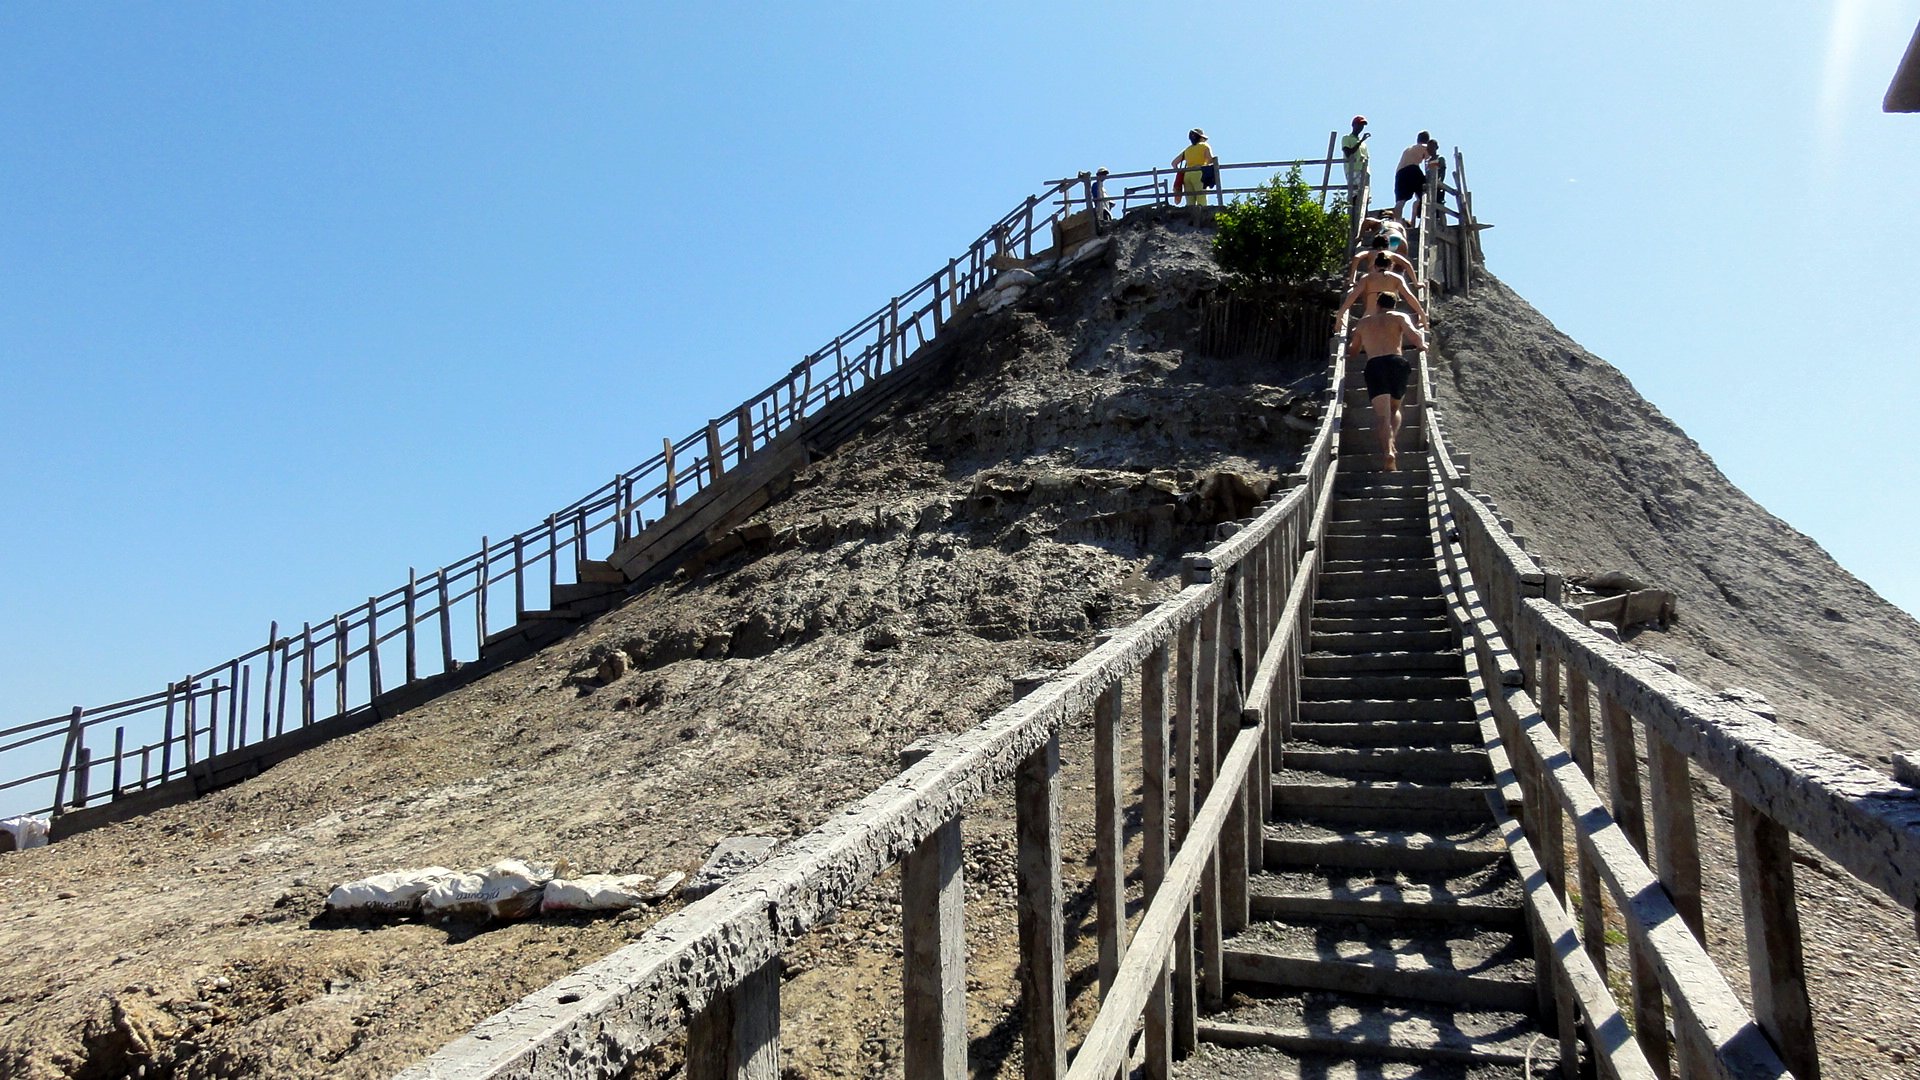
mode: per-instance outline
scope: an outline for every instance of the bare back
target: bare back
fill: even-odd
[[[1416,349],[1424,348],[1424,338],[1405,313],[1395,310],[1367,315],[1354,326],[1354,346],[1368,358],[1399,354],[1405,345]]]

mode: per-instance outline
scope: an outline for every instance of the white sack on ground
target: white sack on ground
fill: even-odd
[[[421,899],[421,914],[469,918],[518,919],[534,914],[540,907],[544,886],[553,874],[552,866],[509,859],[500,861],[479,872],[455,874],[435,885]]]
[[[419,911],[422,897],[434,886],[456,874],[450,868],[436,867],[392,871],[336,886],[327,896],[326,910],[337,913],[406,914]]]
[[[649,875],[584,875],[570,879],[553,879],[546,884],[541,904],[541,912],[592,911],[622,910],[658,902],[670,894],[685,879],[683,874],[675,873],[657,881]]]
[[[48,843],[50,824],[48,819],[30,816],[18,816],[0,819],[0,832],[11,838],[10,850],[18,850],[43,846]]]

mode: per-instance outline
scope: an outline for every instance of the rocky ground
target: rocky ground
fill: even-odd
[[[1757,505],[1726,479],[1703,449],[1641,396],[1616,369],[1577,345],[1505,285],[1493,279],[1441,304],[1435,374],[1451,439],[1472,454],[1475,486],[1492,493],[1544,562],[1571,577],[1621,570],[1678,596],[1678,618],[1667,631],[1644,627],[1628,632],[1633,645],[1677,659],[1680,673],[1709,688],[1746,687],[1764,694],[1786,728],[1890,772],[1890,754],[1920,747],[1920,625],[1835,563],[1817,543]],[[1827,1077],[1902,1078],[1920,1075],[1920,953],[1913,915],[1803,847],[1795,868],[1820,1047]],[[1694,772],[1702,833],[1709,947],[1745,1000],[1744,943],[1726,793]]]
[[[249,782],[181,806],[0,860],[0,1076],[371,1077],[391,1075],[522,995],[636,938],[663,910],[498,925],[330,920],[321,909],[332,884],[413,865],[475,867],[508,856],[567,861],[577,870],[660,873],[697,867],[716,840],[732,834],[799,835],[897,770],[899,749],[924,734],[964,729],[1010,701],[1012,674],[1062,665],[1172,590],[1180,553],[1204,546],[1214,523],[1242,515],[1298,460],[1304,436],[1287,407],[1315,393],[1325,354],[1282,363],[1263,333],[1237,333],[1209,303],[1220,282],[1205,233],[1177,220],[1161,227],[1130,221],[1100,259],[1048,276],[1011,308],[950,332],[926,361],[951,369],[946,390],[906,403],[803,473],[759,518],[763,542],[646,592],[547,651],[405,715],[316,749]],[[787,1066],[795,1077],[898,1070],[898,922],[892,879],[789,957]],[[1013,1049],[1009,807],[993,798],[968,822],[976,1057],[990,1070]],[[1090,816],[1084,732],[1066,733],[1069,852]],[[1090,951],[1075,953],[1076,1015],[1085,1016]],[[599,674],[617,652],[630,670],[609,683]]]

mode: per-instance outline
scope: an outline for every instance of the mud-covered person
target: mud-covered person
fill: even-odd
[[[1364,273],[1371,268],[1376,256],[1385,255],[1394,271],[1411,280],[1413,275],[1412,263],[1402,255],[1389,249],[1387,236],[1374,234],[1351,260],[1347,275],[1347,281],[1350,286]]]
[[[1394,181],[1395,197],[1394,216],[1402,219],[1405,205],[1419,196],[1423,190],[1425,182],[1425,164],[1430,152],[1429,143],[1433,141],[1428,131],[1421,131],[1414,143],[1403,150],[1396,168]]]
[[[1418,326],[1425,326],[1426,316],[1410,279],[1396,270],[1392,261],[1393,256],[1387,252],[1378,252],[1373,255],[1371,264],[1366,271],[1358,276],[1338,309],[1342,319],[1356,302],[1360,302],[1363,317],[1374,310],[1374,298],[1389,294],[1403,297],[1405,306],[1412,314]]]
[[[1407,247],[1406,227],[1393,209],[1388,209],[1362,219],[1358,240],[1364,245],[1369,244],[1376,238],[1386,239],[1389,250],[1397,252],[1404,251]]]
[[[1218,162],[1202,128],[1193,128],[1188,134],[1189,146],[1174,157],[1170,164],[1183,170],[1177,176],[1176,192],[1184,191],[1186,206],[1204,206],[1208,204],[1204,170],[1210,166],[1217,168]]]
[[[1366,358],[1364,374],[1380,443],[1380,458],[1385,471],[1397,471],[1397,437],[1402,425],[1402,403],[1410,378],[1412,363],[1403,350],[1417,355],[1425,346],[1425,337],[1404,312],[1398,310],[1399,297],[1390,292],[1381,292],[1375,299],[1375,311],[1354,324],[1352,332],[1352,351]]]

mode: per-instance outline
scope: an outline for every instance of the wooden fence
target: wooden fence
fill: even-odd
[[[501,539],[482,537],[477,552],[427,573],[409,571],[407,582],[322,621],[270,625],[259,646],[144,695],[0,729],[0,806],[10,812],[62,815],[139,796],[144,804],[170,792],[185,797],[257,771],[261,764],[443,691],[494,643],[581,593],[585,565],[677,524],[686,502],[724,481],[770,445],[789,446],[812,418],[900,368],[968,306],[968,300],[1004,266],[1045,254],[1060,238],[1081,181],[1057,180],[1000,217],[958,256],[795,364],[785,376],[680,440],[663,440],[661,451],[520,533]],[[1223,171],[1250,178],[1284,167],[1332,164],[1313,161],[1222,165]]]
[[[1562,581],[1530,557],[1490,498],[1471,489],[1470,456],[1451,449],[1424,370],[1429,406],[1423,412],[1434,467],[1433,514],[1451,578],[1463,637],[1476,659],[1482,711],[1512,767],[1510,801],[1549,885],[1558,929],[1545,944],[1562,997],[1575,981],[1607,976],[1605,900],[1625,923],[1631,1028],[1640,1053],[1626,1055],[1616,1043],[1599,1047],[1603,1076],[1748,1078],[1821,1075],[1796,906],[1791,841],[1795,836],[1910,910],[1920,906],[1920,802],[1912,788],[1711,694],[1574,616],[1560,604]],[[1731,807],[1753,1010],[1749,1012],[1705,950],[1700,844],[1692,784],[1696,778],[1720,784]],[[1636,753],[1636,738],[1645,746],[1645,772]]]
[[[1151,1077],[1166,1078],[1172,1057],[1194,1044],[1197,1001],[1220,990],[1223,935],[1246,924],[1248,867],[1258,865],[1279,725],[1297,704],[1302,643],[1334,479],[1338,409],[1329,411],[1291,488],[1248,521],[1221,527],[1226,539],[1189,561],[1183,591],[1002,711],[967,732],[917,746],[906,771],[757,869],[655,925],[641,940],[496,1014],[403,1077],[622,1076],[637,1053],[685,1031],[693,1080],[778,1076],[780,954],[897,862],[902,863],[906,1066],[909,1077],[966,1075],[965,942],[959,912],[965,886],[958,839],[967,805],[1007,780],[1015,782],[1023,1041],[1028,1077],[1058,1077],[1068,1061],[1059,810],[1059,733],[1064,724],[1091,713],[1094,729],[1096,928],[1100,985],[1117,1020],[1096,1023],[1073,1067],[1107,1057],[1144,1014]],[[1118,742],[1127,699],[1136,702],[1142,731],[1145,917],[1129,942],[1124,908],[1125,859],[1122,832],[1133,782],[1121,774]],[[1334,384],[1344,377],[1344,353],[1334,353]]]

